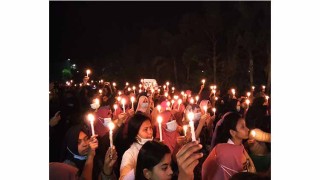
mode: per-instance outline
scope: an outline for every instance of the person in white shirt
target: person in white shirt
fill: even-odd
[[[141,113],[137,113],[129,120],[128,129],[128,141],[131,145],[130,147],[123,155],[120,167],[120,175],[119,179],[121,180],[126,179],[134,179],[134,172],[136,167],[138,154],[140,149],[145,142],[154,140],[153,139],[153,131],[151,122],[151,118],[149,117],[145,114]]]

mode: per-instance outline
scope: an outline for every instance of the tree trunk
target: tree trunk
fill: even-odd
[[[249,51],[249,64],[250,78],[250,85],[252,88],[253,84],[253,69],[254,71],[253,63],[253,59],[251,51]]]
[[[174,66],[173,64],[174,69],[175,83],[177,87],[178,80],[178,76],[176,64],[176,60],[174,57],[173,60]]]
[[[217,80],[216,72],[217,68],[216,70],[217,64],[216,49],[216,42],[214,42],[213,49],[213,71],[214,79],[213,77],[214,81],[214,84],[216,84]]]

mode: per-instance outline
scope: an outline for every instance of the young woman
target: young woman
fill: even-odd
[[[223,116],[223,117],[220,121],[221,125],[217,127],[217,136],[214,142],[214,147],[207,158],[203,164],[202,175],[202,179],[223,179],[221,180],[228,179],[234,174],[243,171],[254,172],[256,171],[253,162],[242,144],[243,139],[248,139],[249,135],[249,130],[246,126],[245,120],[237,113],[233,112],[229,112]]]
[[[153,131],[150,118],[146,115],[141,113],[137,113],[129,120],[128,129],[128,137],[127,142],[131,145],[130,147],[123,155],[120,167],[120,178],[118,179],[134,179],[134,170],[136,166],[137,158],[139,151],[143,144],[149,141],[153,140]]]
[[[171,165],[171,155],[169,147],[164,144],[160,142],[154,141],[149,141],[144,144],[140,150],[138,155],[135,179],[138,180],[171,180],[173,173]],[[191,142],[184,145],[179,151],[176,156],[179,172],[178,179],[189,180],[194,179],[194,170],[195,166],[199,163],[199,159],[204,155],[201,153],[196,152],[201,149],[202,146],[197,142]]]

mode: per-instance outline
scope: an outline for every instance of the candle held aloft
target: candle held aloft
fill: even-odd
[[[184,132],[184,136],[186,136],[188,127],[189,126],[185,125],[183,127]]]
[[[123,112],[125,112],[125,105],[126,101],[124,98],[122,100],[121,98],[121,102],[123,106]]]
[[[88,114],[88,116],[87,117],[91,125],[92,132],[92,136],[96,135],[95,134],[94,129],[94,124],[93,126],[94,120],[94,116],[92,114]]]
[[[108,125],[109,129],[109,133],[110,147],[111,149],[113,146],[113,130],[115,126],[113,122],[110,122]]]

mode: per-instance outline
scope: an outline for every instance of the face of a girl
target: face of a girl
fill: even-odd
[[[79,155],[82,155],[83,156],[88,154],[89,148],[89,139],[88,137],[84,132],[80,131],[78,141],[78,151]]]
[[[169,153],[170,154],[165,154],[165,155],[161,161],[155,166],[153,168],[151,172],[151,180],[171,180],[173,173],[172,169],[170,163],[171,165],[171,154]]]
[[[236,128],[235,138],[240,139],[248,139],[249,134],[249,130],[246,125],[245,120],[242,118],[240,118],[237,123]]]
[[[153,131],[152,126],[150,120],[145,120],[147,121],[144,121],[140,127],[138,134],[141,138],[143,138],[147,139],[152,138],[153,134]]]

